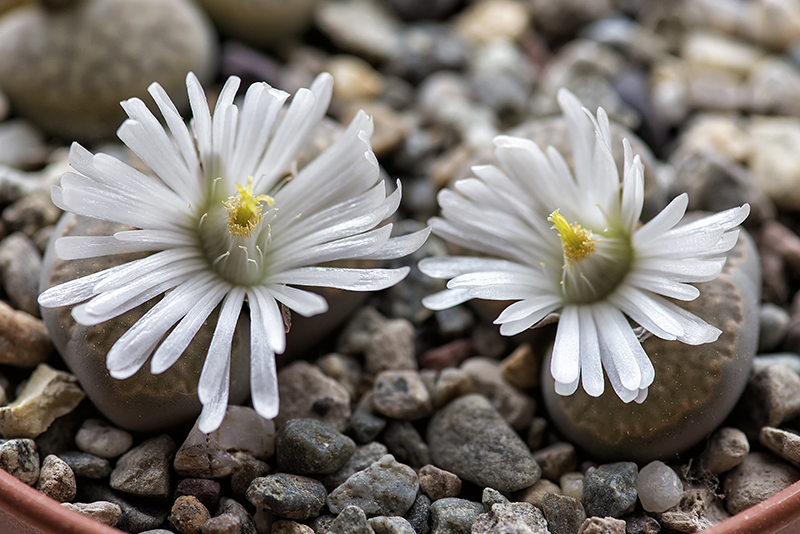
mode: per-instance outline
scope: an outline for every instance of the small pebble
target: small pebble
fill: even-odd
[[[657,520],[641,512],[638,512],[625,517],[626,527],[625,534],[659,534],[661,531],[661,525]]]
[[[202,534],[239,534],[242,530],[242,520],[236,515],[228,513],[224,513],[209,519],[200,527]]]
[[[346,354],[361,354],[365,353],[372,337],[388,319],[372,306],[364,306],[357,311],[339,336],[337,343],[337,351]]]
[[[515,500],[531,503],[538,508],[542,509],[542,499],[545,494],[550,493],[555,493],[560,494],[561,490],[559,486],[546,479],[541,479],[529,487],[522,490],[516,493]]]
[[[638,479],[638,496],[642,506],[646,511],[660,513],[675,506],[679,503],[683,493],[683,484],[675,471],[662,462],[654,460],[639,470]]]
[[[373,387],[374,393],[372,399],[375,410],[386,417],[405,420],[415,420],[429,415],[432,409],[432,405],[430,395],[419,374],[416,370],[387,370],[377,373]]]
[[[75,475],[67,463],[55,455],[48,455],[43,461],[41,466],[39,478],[36,487],[40,492],[60,502],[71,502],[75,497],[77,490]]]
[[[240,518],[241,529],[240,534],[256,534],[256,527],[254,519],[248,512],[243,505],[233,499],[225,497],[221,497],[219,506],[216,510],[217,514],[230,514]]]
[[[522,430],[530,425],[535,409],[535,403],[532,398],[520,391],[504,378],[500,362],[482,357],[473,357],[464,361],[460,367],[470,378],[475,392],[483,395],[489,399],[504,419],[516,430]]]
[[[435,377],[432,395],[433,402],[435,407],[439,408],[445,405],[455,398],[474,392],[472,381],[470,377],[462,370],[457,368],[448,368],[440,371]]]
[[[559,480],[559,485],[563,494],[571,497],[579,501],[582,501],[583,488],[584,482],[584,474],[577,472],[570,472],[562,475]]]
[[[352,412],[347,424],[347,432],[354,437],[357,442],[362,443],[367,443],[375,439],[386,426],[388,421],[383,417],[372,413],[372,394],[368,391],[361,399]]]
[[[791,320],[789,313],[783,308],[771,303],[765,303],[761,305],[759,320],[760,324],[759,335],[759,353],[765,353],[770,352],[777,348],[783,340],[788,331]]]
[[[404,516],[409,522],[418,534],[428,534],[430,527],[429,519],[430,515],[430,510],[432,503],[429,497],[423,493],[419,493],[411,507]]]
[[[433,464],[455,474],[461,478],[484,487],[489,486],[502,491],[515,491],[531,486],[541,477],[541,469],[533,459],[528,448],[485,397],[474,394],[458,398],[437,412],[428,425],[427,435]]]
[[[96,479],[103,478],[107,476],[111,473],[112,469],[108,460],[91,454],[75,451],[58,452],[58,456],[67,463],[76,476],[85,478]]]
[[[335,353],[330,353],[320,358],[316,361],[316,365],[328,376],[334,379],[347,390],[351,398],[358,398],[358,389],[362,373],[361,366],[357,359],[352,356]]]
[[[409,521],[403,517],[393,516],[380,516],[369,519],[369,524],[375,534],[416,534],[416,532]]]
[[[529,503],[520,502],[512,503],[498,503],[493,505],[490,512],[480,514],[475,520],[471,528],[471,534],[517,533],[536,534],[560,534],[564,531],[553,529],[553,524],[547,520],[540,510]]]
[[[470,532],[471,527],[480,514],[484,513],[482,504],[459,498],[445,498],[436,501],[431,504],[430,511],[430,522],[431,534],[455,534],[463,532]]]
[[[35,438],[47,430],[54,420],[73,411],[85,397],[74,376],[66,372],[56,370],[45,364],[39,364],[29,378],[25,386],[13,402],[0,408],[0,435],[6,438]],[[2,311],[0,311],[0,324],[2,322]],[[0,310],[3,305],[0,301]]]
[[[571,443],[563,442],[558,442],[542,449],[536,450],[533,454],[533,459],[538,463],[542,470],[542,477],[555,481],[560,480],[561,476],[566,473],[571,471],[575,471],[577,466],[577,458],[575,448]]]
[[[375,442],[371,442],[357,448],[355,452],[340,469],[335,472],[320,479],[328,490],[329,492],[346,481],[349,477],[359,471],[365,469],[388,453],[388,449],[383,443]]]
[[[328,495],[328,508],[334,513],[338,513],[348,506],[353,505],[360,507],[369,516],[385,515],[390,516],[397,515],[402,516],[410,509],[414,502],[419,488],[419,483],[417,475],[412,468],[396,461],[392,455],[386,455],[367,468],[354,474]]]
[[[270,466],[265,462],[255,458],[250,454],[243,452],[234,452],[232,455],[239,465],[235,467],[230,479],[231,489],[236,497],[243,497],[250,484],[255,478],[267,475],[270,471]]]
[[[750,439],[757,439],[758,432],[762,426],[777,427],[783,422],[791,419],[800,415],[800,376],[783,365],[775,364],[766,367],[752,377],[749,381],[740,403],[745,409],[743,429]]]
[[[405,463],[413,467],[419,467],[431,463],[431,458],[429,446],[427,445],[418,431],[409,421],[402,421],[394,420],[389,422],[381,437],[382,441],[386,444],[390,454],[394,455],[400,462]]]
[[[500,366],[503,377],[513,385],[521,389],[529,389],[538,386],[539,382],[539,370],[541,366],[541,355],[535,353],[532,347],[529,343],[523,343],[516,348],[511,354],[502,361]]]
[[[272,523],[270,534],[314,534],[315,530],[311,527],[291,520],[280,519]],[[326,528],[324,532],[329,531]]]
[[[610,517],[589,517],[583,522],[576,534],[626,534],[626,522],[623,520]]]
[[[208,510],[196,497],[189,495],[185,495],[177,498],[172,508],[168,519],[181,534],[200,534],[202,525],[206,523],[211,517]]]
[[[95,520],[112,527],[116,526],[122,514],[122,510],[119,505],[106,501],[97,501],[90,503],[73,503],[65,502],[61,504],[63,507],[90,517]]]
[[[92,454],[99,457],[111,459],[119,457],[130,449],[133,443],[133,437],[129,432],[113,426],[99,419],[87,419],[78,431],[75,437],[75,442],[77,446],[81,451]]]
[[[589,469],[585,475],[582,502],[588,516],[611,517],[619,518],[633,511],[637,498],[637,476],[638,470],[636,464],[632,462],[616,462]]]
[[[170,493],[171,478],[170,469],[175,452],[175,442],[169,435],[162,435],[143,442],[126,453],[118,459],[115,467],[110,476],[109,484],[111,488],[141,496],[166,498]]]
[[[403,319],[391,319],[379,325],[369,340],[365,353],[365,371],[375,375],[382,371],[389,370],[415,370],[419,367],[415,356],[414,333],[414,326],[410,321]]]
[[[682,532],[694,532],[704,530],[730,517],[721,501],[714,493],[705,488],[693,488],[685,492],[677,508],[671,509],[661,514],[660,521],[664,527]]]
[[[0,439],[0,468],[8,472],[16,478],[29,485],[33,486],[39,478],[40,472],[40,467],[39,458],[34,441],[30,439],[10,439],[4,441]]]
[[[728,512],[732,514],[738,513],[768,498],[789,486],[800,479],[800,470],[777,459],[773,456],[765,453],[754,452],[749,454],[740,465],[736,467],[727,474],[724,481],[725,505]]]
[[[280,402],[280,413],[274,420],[275,424],[280,427],[290,420],[300,418],[309,418],[316,419],[328,425],[341,432],[345,429],[351,413],[350,404],[350,396],[345,388],[335,380],[325,375],[320,368],[303,361],[297,361],[279,370],[278,379]]]
[[[782,458],[800,468],[800,435],[780,429],[769,427],[762,427],[759,437],[759,442]]]
[[[370,525],[364,512],[360,507],[351,505],[346,507],[338,513],[336,519],[330,524],[330,532],[340,532],[350,534],[373,534],[373,530]]]
[[[90,501],[107,501],[119,506],[122,512],[116,527],[126,532],[140,532],[157,528],[163,524],[169,513],[169,509],[160,504],[137,502],[136,504],[121,496],[121,494],[112,490],[106,484],[81,484],[81,498]]]
[[[481,501],[484,508],[484,512],[490,513],[493,505],[498,503],[503,504],[510,502],[508,498],[498,491],[489,487],[485,487],[482,493],[482,499]]]
[[[542,498],[542,512],[547,520],[547,524],[551,534],[570,534],[576,532],[580,527],[586,518],[586,513],[581,502],[571,497],[554,493],[547,493]]]
[[[190,495],[196,497],[208,510],[213,510],[217,504],[220,496],[221,486],[219,482],[212,480],[187,478],[179,482],[174,493],[174,499],[186,495]]]
[[[0,301],[0,364],[11,365],[17,367],[34,367],[46,360],[54,350],[44,323],[29,313],[15,310],[5,302]]]
[[[39,306],[37,301],[42,265],[42,258],[40,253],[29,237],[19,231],[0,241],[0,279],[11,303],[15,307],[35,317],[39,317]]]
[[[356,445],[352,439],[342,434],[335,429],[314,419],[292,419],[279,429],[277,436],[276,446],[278,470],[284,472],[304,475],[319,474],[331,474],[343,466],[356,450]]]
[[[327,493],[322,483],[314,479],[298,475],[279,473],[256,478],[246,493],[247,500],[258,508],[270,511],[282,517],[299,521],[304,521],[318,516],[325,503]]]
[[[432,501],[448,497],[456,497],[460,494],[461,488],[461,480],[454,474],[429,464],[422,467],[418,472],[419,480],[420,490],[429,496]]]
[[[709,440],[707,447],[701,455],[699,460],[701,469],[714,474],[724,473],[740,464],[748,454],[750,449],[749,442],[745,433],[738,429],[730,427],[723,427],[714,432]]]

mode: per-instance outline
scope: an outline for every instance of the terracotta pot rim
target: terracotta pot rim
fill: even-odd
[[[0,510],[23,524],[45,533],[72,534],[120,534],[120,531],[63,507],[56,501],[17,479],[0,468]],[[800,522],[800,480],[777,494],[705,531],[706,534],[773,534],[789,526]],[[8,534],[17,534],[14,530]]]
[[[28,528],[24,530],[2,530],[11,534],[32,534],[40,532],[44,533],[73,534],[121,534],[120,530],[108,526],[88,517],[61,506],[59,502],[41,493],[37,490],[17,479],[4,470],[0,469],[0,511],[15,519]],[[4,523],[2,514],[0,512],[0,524]]]

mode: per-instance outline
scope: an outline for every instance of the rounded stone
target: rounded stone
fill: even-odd
[[[126,452],[131,448],[133,441],[132,435],[127,431],[113,427],[98,419],[88,419],[82,425],[75,437],[75,442],[78,448],[82,451],[103,458],[115,458],[120,456]]]
[[[683,486],[679,477],[675,471],[661,461],[652,461],[639,471],[638,482],[638,496],[643,508],[649,512],[661,513],[678,504],[683,493]]]
[[[541,477],[541,470],[526,445],[483,395],[472,394],[457,399],[435,414],[428,426],[427,437],[434,465],[455,474],[461,478],[483,487],[488,486],[504,492],[516,491],[531,486]]]
[[[77,490],[75,474],[66,462],[54,455],[48,455],[41,464],[40,474],[36,487],[42,493],[60,502],[69,502],[73,500],[76,494]]]
[[[304,475],[333,473],[343,466],[356,450],[355,442],[332,427],[313,419],[295,419],[286,423],[278,432],[276,440],[276,448],[278,467],[280,471]]]
[[[273,44],[283,39],[296,36],[310,25],[314,12],[322,0],[293,0],[288,2],[283,0],[199,0],[200,4],[204,7],[220,30],[226,34],[255,46],[264,46]]]
[[[200,534],[201,530],[201,526],[209,520],[211,516],[207,508],[194,496],[180,496],[176,500],[171,510],[169,520],[181,534]]]
[[[411,467],[397,462],[391,454],[382,457],[365,469],[354,474],[329,494],[327,504],[332,513],[339,513],[350,505],[358,506],[370,517],[382,515],[389,516],[403,516],[414,504],[419,488],[418,476]]]
[[[84,0],[58,10],[49,10],[37,3],[23,7],[4,17],[0,23],[0,74],[4,89],[17,113],[32,120],[50,134],[66,138],[93,139],[111,137],[126,116],[118,102],[134,96],[147,97],[147,85],[157,80],[170,95],[186,95],[184,80],[187,72],[194,71],[202,81],[213,76],[217,53],[217,44],[211,25],[196,6],[188,0]]]
[[[326,501],[327,493],[322,483],[316,480],[302,476],[282,473],[256,478],[251,484],[246,493],[246,498],[257,508],[271,511],[275,514],[292,520],[303,521],[318,516]]]
[[[632,462],[616,462],[589,469],[585,475],[582,502],[587,515],[603,517],[609,516],[619,518],[633,511],[637,500],[637,465]]]
[[[756,452],[748,455],[742,463],[729,472],[724,481],[725,505],[728,512],[734,514],[753,506],[779,492],[794,483],[800,480],[800,470],[769,454]]]
[[[747,384],[758,342],[760,275],[758,255],[750,237],[742,230],[737,244],[729,254],[726,265],[717,279],[697,285],[701,293],[695,301],[677,304],[722,330],[718,341],[693,347],[677,341],[666,341],[653,336],[641,343],[655,367],[655,379],[644,402],[624,404],[617,396],[606,378],[605,393],[596,398],[590,397],[580,388],[571,396],[556,395],[550,368],[550,355],[546,359],[542,379],[544,401],[553,423],[567,439],[600,458],[633,460],[642,463],[674,456],[699,442],[724,421],[735,405]]]
[[[202,407],[197,397],[197,385],[216,322],[216,311],[194,338],[178,361],[164,373],[153,376],[147,363],[132,377],[121,381],[111,377],[106,367],[106,354],[119,337],[160,299],[156,298],[109,321],[93,326],[84,326],[77,323],[70,314],[71,307],[41,308],[42,316],[55,346],[87,395],[102,414],[117,426],[133,431],[149,431],[165,429],[191,421],[199,415]],[[111,235],[115,232],[130,229],[126,226],[67,213],[59,221],[45,256],[40,287],[41,291],[55,285],[136,259],[142,256],[130,254],[66,261],[57,258],[53,244],[57,237],[75,235]],[[244,313],[240,318],[232,343],[231,368],[230,404],[242,404],[249,396],[249,320]]]

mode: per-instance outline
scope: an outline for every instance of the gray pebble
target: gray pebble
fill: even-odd
[[[546,493],[542,499],[542,512],[547,520],[547,524],[551,534],[574,534],[580,527],[586,518],[586,513],[582,504],[575,499],[567,496],[553,493]]]
[[[499,361],[481,357],[473,357],[464,361],[460,367],[471,379],[474,391],[487,397],[507,422],[516,430],[521,430],[529,427],[535,411],[535,402],[531,397],[523,393],[506,380],[502,373],[501,365]]]
[[[514,500],[528,502],[541,509],[543,496],[548,493],[555,493],[562,494],[561,490],[559,486],[548,480],[542,478],[531,486],[516,493]]]
[[[361,534],[375,534],[364,512],[360,507],[351,505],[344,508],[330,525],[330,532],[334,533]]]
[[[256,478],[246,493],[246,499],[258,508],[270,511],[277,515],[299,521],[304,521],[318,516],[325,503],[327,493],[322,483],[316,480],[304,476],[279,473]]]
[[[434,405],[439,408],[445,405],[457,397],[475,392],[474,391],[472,380],[462,369],[450,367],[443,369],[434,376],[432,391],[431,393]],[[421,374],[425,380],[425,371],[436,372],[431,370],[424,370]]]
[[[758,374],[767,366],[775,364],[781,364],[800,375],[800,355],[790,352],[784,352],[778,353],[757,355],[753,361],[753,374]]]
[[[285,519],[278,519],[280,520],[273,521],[269,529],[270,534],[314,534],[315,530],[311,527],[297,522]],[[321,532],[327,533],[330,529],[326,528],[321,530]],[[315,522],[325,516],[320,516],[320,518],[314,519]]]
[[[642,512],[638,512],[625,517],[624,525],[621,525],[620,534],[658,534],[661,530],[661,526],[658,521]],[[610,520],[614,518],[606,518]]]
[[[29,485],[33,486],[39,478],[40,472],[40,467],[39,458],[34,441],[30,439],[10,439],[5,441],[0,442],[0,468],[8,472],[16,478]]]
[[[381,437],[382,441],[386,444],[390,453],[396,457],[400,462],[405,463],[414,467],[420,467],[432,462],[429,447],[423,440],[416,428],[408,421],[400,421],[394,420],[389,422]]]
[[[797,467],[800,467],[800,435],[795,433],[776,428],[768,427],[763,427],[760,432],[759,439],[760,443],[778,455],[791,463]]]
[[[470,533],[472,525],[478,516],[483,513],[483,508],[482,504],[463,499],[455,498],[445,498],[434,502],[430,507],[431,534],[453,534]]]
[[[419,374],[416,370],[388,370],[379,372],[375,379],[372,398],[373,406],[378,413],[390,418],[406,420],[414,420],[422,418],[430,414],[432,407],[430,395]]]
[[[253,518],[247,511],[243,505],[236,500],[225,497],[221,497],[219,505],[216,511],[219,514],[231,514],[236,516],[240,519],[241,529],[241,534],[256,534],[256,526]]]
[[[365,368],[368,373],[375,374],[385,370],[415,370],[419,367],[415,356],[414,327],[410,321],[403,319],[392,319],[380,324],[371,337],[365,351]]]
[[[492,506],[495,504],[504,504],[510,502],[508,498],[498,491],[493,488],[485,487],[482,493],[482,504],[486,513],[491,512]]]
[[[604,517],[609,516],[619,518],[633,511],[637,501],[637,479],[638,469],[636,464],[632,462],[616,462],[589,469],[585,475],[582,501],[587,515]]]
[[[334,379],[347,390],[351,398],[358,398],[358,390],[362,375],[362,371],[360,363],[355,357],[336,353],[330,353],[320,358],[316,361],[316,365],[328,376]]]
[[[313,418],[329,425],[340,432],[344,430],[351,413],[350,404],[350,396],[346,389],[335,380],[325,375],[320,368],[303,361],[297,361],[283,368],[278,374],[278,378],[280,401],[280,413],[274,420],[278,428],[290,420],[298,418]]]
[[[499,503],[492,505],[491,512],[480,514],[475,520],[471,528],[471,534],[489,534],[511,532],[523,534],[561,534],[569,531],[555,530],[549,518],[546,519],[540,510],[528,502],[514,502],[512,503]],[[568,534],[575,534],[575,529]]]
[[[541,477],[541,470],[525,444],[484,396],[474,394],[458,398],[436,413],[428,425],[427,435],[433,464],[456,474],[461,478],[483,487],[488,486],[501,491],[514,491],[531,486]]]
[[[763,353],[772,351],[778,347],[788,332],[791,318],[788,312],[783,308],[777,305],[770,303],[765,303],[761,305],[759,320],[760,324],[759,337],[759,353]]]
[[[577,466],[577,458],[575,448],[571,443],[563,442],[558,442],[542,449],[537,450],[533,452],[533,458],[538,463],[542,470],[542,477],[555,482],[559,481],[562,475],[568,472],[575,471]]]
[[[59,457],[67,463],[77,477],[81,477],[95,479],[107,477],[111,473],[112,469],[108,460],[88,453],[72,451],[58,453]]]
[[[371,398],[368,403],[364,401],[367,396],[371,397],[371,393],[367,393],[363,397],[352,413],[347,424],[347,430],[355,439],[358,443],[366,443],[375,439],[385,427],[387,423],[386,419],[373,413],[367,408],[367,404],[371,405]]]
[[[415,534],[415,531],[410,522],[403,517],[393,516],[379,516],[369,519],[369,524],[372,528],[375,534]]]
[[[235,452],[231,454],[240,465],[235,467],[230,479],[231,489],[234,495],[238,497],[243,497],[250,484],[255,478],[267,475],[270,471],[270,466],[265,462],[254,457],[248,453],[240,452]]]
[[[627,529],[626,521],[610,517],[589,517],[583,522],[576,534],[633,534]],[[660,530],[654,530],[655,534]]]
[[[75,512],[80,513],[102,523],[112,527],[116,526],[122,514],[122,510],[119,505],[106,501],[97,501],[90,503],[75,503],[63,502],[62,506]]]
[[[8,229],[13,232],[20,231],[30,237],[42,228],[56,224],[62,213],[52,202],[49,190],[33,192],[23,197],[4,209],[0,217]]]
[[[387,321],[387,318],[374,308],[369,306],[366,306],[359,309],[354,315],[340,335],[337,341],[337,351],[346,354],[361,354],[365,353],[372,337],[381,325]]]
[[[81,497],[89,501],[107,501],[119,506],[122,513],[115,527],[126,532],[140,532],[155,529],[162,525],[167,517],[169,510],[163,506],[149,503],[133,503],[118,493],[110,489],[107,485],[91,484],[83,484],[81,488]]]
[[[430,530],[430,510],[432,503],[430,498],[423,493],[419,493],[410,509],[406,512],[405,517],[409,522],[417,534],[428,534]]]
[[[351,475],[368,467],[375,462],[388,453],[388,449],[384,444],[377,442],[372,442],[357,448],[355,452],[340,469],[335,472],[320,479],[323,483],[329,492],[346,481]]]
[[[39,306],[37,301],[39,290],[39,279],[41,275],[42,263],[42,258],[40,253],[29,237],[19,231],[0,241],[0,279],[11,303],[14,307],[30,314],[35,317],[39,317]]]
[[[741,430],[730,427],[723,427],[714,432],[709,440],[706,448],[699,458],[701,469],[714,474],[724,473],[740,464],[748,454],[750,449],[749,442],[746,435]]]
[[[69,502],[73,500],[77,491],[75,475],[67,463],[55,455],[48,455],[42,463],[39,478],[36,487],[42,493],[60,502]]]
[[[386,455],[367,468],[354,474],[328,495],[328,506],[332,513],[338,513],[348,506],[353,505],[359,506],[370,517],[380,515],[403,515],[411,508],[419,489],[419,484],[417,476],[413,469],[396,461],[392,455]]]
[[[768,454],[755,452],[748,455],[743,462],[728,473],[724,481],[725,505],[728,512],[732,514],[738,513],[772,496],[800,479],[800,470]]]
[[[280,428],[277,435],[276,444],[276,452],[279,471],[303,475],[320,474],[331,474],[343,466],[356,450],[354,441],[330,426],[313,419],[293,419]]]
[[[166,434],[147,440],[120,457],[110,476],[109,484],[111,488],[137,495],[155,497],[167,497],[170,493],[170,471],[176,447],[173,439]]]
[[[78,448],[82,451],[103,458],[117,458],[129,450],[133,443],[133,438],[131,434],[124,430],[113,426],[99,419],[87,419],[78,431],[75,437],[75,442]]]
[[[333,515],[328,514],[317,517],[310,524],[310,525],[314,533],[319,534],[329,534],[331,525],[336,518],[337,517]]]
[[[750,439],[756,439],[760,428],[766,426],[777,427],[783,422],[800,415],[800,376],[785,366],[778,364],[767,366],[750,379],[741,401],[740,405],[744,407],[743,429]]]
[[[419,470],[418,474],[420,486],[420,490],[426,494],[434,501],[442,498],[453,497],[457,497],[460,493],[462,484],[457,475],[428,464],[424,466]]]

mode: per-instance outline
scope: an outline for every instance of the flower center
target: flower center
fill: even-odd
[[[567,301],[574,303],[589,303],[602,300],[615,290],[625,278],[631,267],[633,255],[630,236],[613,229],[605,229],[600,233],[602,239],[595,237],[591,230],[585,229],[576,223],[570,224],[556,209],[547,219],[553,223],[552,229],[556,230],[560,238],[563,252],[563,263],[560,270],[560,283],[562,293]]]
[[[228,214],[228,221],[227,228],[231,235],[245,238],[250,237],[264,217],[261,203],[265,202],[271,207],[274,203],[274,199],[267,195],[261,195],[254,197],[252,193],[252,187],[253,179],[249,176],[246,188],[236,183],[237,195],[229,197],[223,204]]]
[[[591,231],[584,229],[576,223],[570,225],[566,219],[560,214],[558,209],[551,213],[547,220],[553,223],[552,229],[556,229],[562,241],[562,246],[564,253],[564,258],[570,268],[576,263],[580,262],[587,258],[596,251],[596,244],[598,240],[594,238]]]
[[[266,250],[271,236],[269,224],[264,221],[274,203],[274,199],[267,195],[253,195],[253,177],[247,179],[247,186],[236,184],[236,194],[222,200],[212,192],[206,210],[199,219],[199,241],[213,270],[226,280],[233,284],[247,286],[260,283],[266,273]]]

